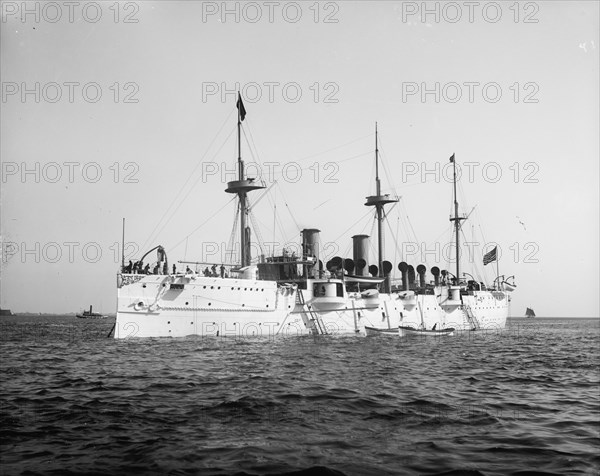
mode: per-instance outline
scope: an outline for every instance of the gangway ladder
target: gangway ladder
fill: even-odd
[[[315,334],[327,334],[327,331],[321,318],[318,314],[314,312],[311,308],[305,301],[302,290],[298,288],[297,293],[297,303],[302,305],[303,311],[307,313],[310,317],[310,320],[313,322],[314,326],[313,330],[316,330]]]
[[[480,326],[478,321],[469,305],[463,305],[463,310],[464,310],[471,327],[471,330],[479,330]]]

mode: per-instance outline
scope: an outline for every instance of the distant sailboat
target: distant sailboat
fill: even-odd
[[[536,316],[534,310],[528,307],[526,310],[525,316],[528,318],[535,318]]]

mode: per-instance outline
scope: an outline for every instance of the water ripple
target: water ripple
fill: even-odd
[[[72,318],[15,317],[1,321],[0,474],[161,474],[184,475],[209,474],[296,474],[351,475],[422,474],[523,475],[538,474],[596,474],[600,473],[599,320],[541,320],[535,324],[514,320],[504,332],[433,340],[344,337],[261,339],[240,340],[212,338],[156,339],[117,341],[105,338],[113,321],[82,322]]]

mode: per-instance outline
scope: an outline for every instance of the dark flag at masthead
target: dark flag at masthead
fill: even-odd
[[[239,92],[238,95],[237,107],[239,111],[239,115],[240,121],[244,121],[246,115],[246,111],[240,94]]]

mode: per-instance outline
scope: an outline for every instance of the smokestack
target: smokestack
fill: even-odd
[[[368,261],[369,235],[356,235],[352,237],[353,243],[353,259],[355,263],[356,269],[356,275],[361,276],[368,276],[368,267],[367,265]]]
[[[434,277],[435,282],[435,286],[439,286],[439,281],[440,269],[437,267],[435,266],[431,268],[431,272]]]
[[[311,278],[319,278],[319,254],[320,234],[320,230],[316,229],[304,229],[302,232],[302,259],[304,260],[308,257],[315,257],[314,265],[304,265],[304,276]]]
[[[402,286],[404,291],[405,291],[409,290],[408,275],[408,264],[405,262],[401,262],[398,264],[398,268],[401,273],[402,277]]]

